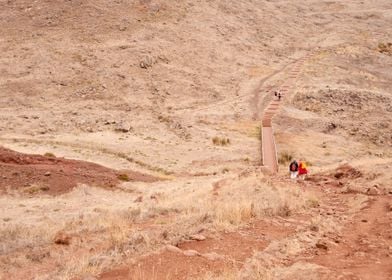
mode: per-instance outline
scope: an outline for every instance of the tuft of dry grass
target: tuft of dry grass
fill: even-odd
[[[260,125],[256,125],[258,126],[255,126],[249,129],[249,131],[247,133],[248,136],[252,138],[261,139],[261,129]]]
[[[276,209],[276,215],[283,217],[287,217],[291,215],[292,211],[292,210],[289,205],[287,201],[286,201]]]
[[[235,203],[227,202],[218,203],[211,205],[210,213],[212,214],[213,220],[215,225],[219,227],[225,227],[228,225],[238,226],[244,223],[249,221],[256,216],[254,209],[254,204],[249,201],[243,200]]]
[[[53,153],[49,152],[47,152],[43,155],[46,157],[56,158],[54,157],[56,157]]]
[[[225,146],[231,144],[230,140],[229,138],[217,137],[217,136],[212,138],[212,143],[217,146]]]
[[[279,164],[285,165],[291,162],[293,159],[294,158],[292,154],[286,151],[281,152],[283,153],[279,153],[278,160]]]
[[[307,206],[311,208],[317,208],[321,205],[320,204],[317,198],[309,198],[306,202]]]
[[[221,272],[217,273],[208,272],[205,274],[196,278],[191,278],[194,280],[237,280],[239,272],[229,267],[225,267]]]
[[[60,228],[59,226],[53,226],[46,224],[42,226],[31,226],[11,223],[7,223],[6,225],[1,226],[0,231],[0,254],[6,254],[18,250],[22,248],[33,248],[41,246],[47,244],[51,243],[56,233]]]
[[[159,115],[158,118],[159,121],[162,122],[167,123],[171,123],[172,121],[169,117],[161,115]]]
[[[129,182],[130,180],[129,176],[127,174],[123,173],[122,174],[118,174],[117,177],[118,179],[122,181]]]
[[[387,43],[380,42],[378,45],[378,51],[381,53],[385,54],[392,55],[392,43],[389,42]]]
[[[31,185],[23,189],[23,193],[24,192],[28,194],[35,194],[41,192],[50,190],[48,186],[42,186],[34,184],[32,185]]]

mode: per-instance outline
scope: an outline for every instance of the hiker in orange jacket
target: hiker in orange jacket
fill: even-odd
[[[301,160],[299,163],[298,172],[299,177],[303,180],[305,180],[306,176],[308,173],[308,171],[307,166],[305,162]]]

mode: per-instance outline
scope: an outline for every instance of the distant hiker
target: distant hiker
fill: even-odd
[[[278,92],[276,90],[274,93],[275,98],[276,97],[278,97]]]
[[[298,175],[298,170],[299,166],[297,161],[295,160],[293,160],[290,164],[289,166],[290,176],[291,179],[296,179]]]
[[[306,176],[308,173],[307,166],[305,162],[304,161],[300,161],[299,163],[298,172],[299,177],[303,180],[305,180]]]
[[[281,95],[280,91],[278,94],[278,100],[280,101],[282,96]]]

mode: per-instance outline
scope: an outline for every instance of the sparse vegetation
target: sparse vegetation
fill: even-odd
[[[117,178],[122,181],[129,182],[130,180],[129,176],[127,174],[123,173],[120,174],[119,175],[118,173]]]
[[[159,115],[158,118],[159,121],[165,123],[169,123],[173,121],[167,116]]]
[[[223,271],[218,274],[209,272],[202,276],[192,279],[193,280],[237,280],[239,272],[238,271],[233,269],[233,268],[228,267],[224,269],[223,270]]]
[[[381,53],[389,55],[392,55],[392,43],[388,42],[389,43],[382,43],[382,42],[378,44],[378,51]]]
[[[312,198],[308,199],[306,204],[311,208],[316,208],[320,206],[319,202],[317,198]]]
[[[212,216],[214,219],[214,223],[219,227],[238,226],[246,222],[250,221],[252,217],[255,217],[254,208],[253,204],[249,201],[244,200],[236,203],[232,203],[230,202],[214,204],[211,210]]]
[[[212,139],[212,143],[217,146],[225,146],[230,144],[231,143],[229,138],[219,137],[213,137]]]
[[[285,202],[285,203],[279,206],[276,213],[278,214],[276,215],[283,217],[287,217],[291,215],[292,211],[288,203],[289,202]]]
[[[261,129],[260,125],[256,125],[258,126],[255,126],[249,129],[248,134],[248,136],[253,138],[260,139],[261,139]]]
[[[43,155],[46,157],[56,158],[54,157],[56,157],[53,153],[49,152],[47,152]]]
[[[279,164],[284,165],[285,165],[291,162],[293,159],[294,158],[292,154],[286,151],[283,151],[283,152],[279,154],[278,159]]]
[[[39,192],[49,191],[49,187],[47,186],[41,185],[43,186],[34,184],[32,185],[25,188],[24,189],[23,191],[26,193],[31,194],[35,194]]]

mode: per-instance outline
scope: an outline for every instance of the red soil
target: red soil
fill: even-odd
[[[312,262],[322,265],[346,275],[346,279],[354,280],[367,279],[377,280],[392,279],[392,214],[390,206],[391,197],[376,197],[365,210],[364,208],[344,230],[338,246],[334,246],[329,250],[315,257]]]
[[[278,240],[286,237],[295,231],[295,225],[280,226],[264,221],[259,221],[235,232],[220,234],[202,241],[190,241],[179,244],[178,248],[183,251],[175,252],[166,250],[140,258],[134,264],[122,265],[118,268],[104,273],[98,279],[105,280],[123,280],[130,279],[134,280],[151,279],[160,279],[183,280],[201,276],[207,273],[219,274],[226,270],[241,268],[246,260],[253,255],[254,252],[264,250],[272,240]],[[198,252],[198,255],[192,256],[187,256],[182,253],[191,250]],[[217,256],[212,259],[207,256]]]
[[[24,154],[0,147],[0,193],[4,193],[8,190],[21,190],[31,194],[41,192],[53,195],[65,193],[69,191],[79,184],[85,184],[111,188],[116,186],[120,181],[118,178],[119,174],[127,174],[130,181],[156,181],[154,177],[136,172],[130,171],[121,172],[92,163],[69,159],[37,155]]]

